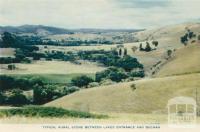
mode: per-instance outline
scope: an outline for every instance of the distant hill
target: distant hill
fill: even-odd
[[[94,29],[90,28],[72,29],[67,29],[54,27],[41,25],[24,25],[20,26],[0,26],[0,33],[7,31],[7,32],[18,33],[30,33],[38,35],[47,35],[64,34],[71,34],[75,32],[87,33],[91,33],[96,34],[102,33],[119,32],[126,32],[131,33],[139,31],[143,31],[140,29]]]
[[[60,34],[71,34],[74,32],[66,29],[54,27],[39,25],[24,25],[22,26],[8,26],[2,27],[1,25],[0,29],[0,33],[7,31],[7,32],[18,33],[32,33],[38,35],[45,35]]]

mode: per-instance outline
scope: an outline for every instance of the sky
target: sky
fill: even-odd
[[[105,28],[120,29],[124,28],[129,29],[141,29],[152,28],[167,25],[175,24],[184,22],[200,20],[200,0],[0,0],[0,26],[17,26],[26,24],[31,25],[44,25],[67,28]]]

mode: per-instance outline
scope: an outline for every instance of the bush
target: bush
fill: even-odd
[[[0,91],[7,90],[13,88],[15,80],[14,79],[14,78],[4,75],[0,75],[0,84],[1,88],[0,86]]]
[[[9,64],[8,66],[8,70],[15,70],[16,68],[14,64]]]
[[[0,75],[0,91],[11,89],[18,88],[23,90],[27,90],[32,89],[34,85],[38,84],[39,85],[43,85],[43,83],[40,79],[36,78],[29,79],[27,78],[16,78],[9,76],[4,75]]]
[[[133,91],[136,90],[136,85],[135,84],[131,84],[131,86],[130,86]]]
[[[38,84],[34,86],[33,91],[33,102],[36,104],[43,104],[53,100],[54,99],[62,96],[62,94],[56,90],[56,88],[50,85],[44,86],[38,85]]]
[[[1,91],[0,93],[0,104],[4,104],[6,101],[6,97]]]
[[[67,95],[75,92],[81,89],[78,88],[80,87],[72,86],[70,87],[65,87],[63,91],[64,95]]]
[[[112,67],[109,68],[101,72],[97,72],[96,75],[96,81],[99,82],[104,79],[112,79],[110,80],[118,82],[121,81],[123,79],[127,78],[127,76],[124,70],[120,68]]]
[[[119,59],[116,64],[115,66],[120,67],[126,70],[127,71],[129,71],[135,68],[143,68],[143,65],[139,63],[137,59],[127,55],[125,56],[124,57]]]
[[[144,50],[147,52],[151,51],[153,49],[149,46],[151,45],[147,42],[146,41],[146,46]]]
[[[131,71],[130,76],[133,77],[144,77],[145,75],[144,71]]]
[[[152,41],[152,43],[156,48],[158,45],[158,41]]]
[[[73,85],[80,87],[86,86],[90,83],[94,81],[93,79],[85,75],[81,75],[83,76],[80,76],[72,78],[72,80],[71,81]]]
[[[17,90],[13,90],[12,93],[12,94],[9,98],[8,96],[8,100],[7,103],[12,105],[17,106],[24,105],[29,103],[29,100],[25,97],[27,96],[23,95],[21,90],[15,89]]]

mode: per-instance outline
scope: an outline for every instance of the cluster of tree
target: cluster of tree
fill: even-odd
[[[56,45],[73,46],[87,45],[102,44],[113,44],[114,42],[110,40],[103,39],[99,40],[100,39],[87,40],[83,40],[77,39],[70,40],[54,41],[50,39],[45,39],[44,41],[41,37],[37,36],[22,36],[7,32],[4,32],[2,35],[2,42],[0,42],[0,47],[4,47],[5,48],[10,47],[17,48],[21,48],[26,45]]]
[[[140,51],[144,51],[149,52],[156,49],[157,46],[158,48],[158,43],[159,45],[158,41],[152,41],[152,45],[154,45],[154,48],[151,47],[149,42],[146,42],[146,45],[144,49],[142,43],[140,44],[139,49]]]
[[[195,34],[191,31],[188,29],[186,33],[182,36],[181,36],[180,40],[182,44],[183,43],[185,45],[187,45],[187,42],[191,39],[196,37],[196,34]]]
[[[141,69],[137,71],[133,70],[129,72],[128,72],[121,68],[113,67],[111,67],[101,72],[97,72],[96,75],[96,82],[99,82],[105,79],[109,79],[115,82],[119,82],[123,80],[124,79],[130,78],[133,77],[143,77],[145,76],[144,72],[145,71]]]
[[[36,84],[33,89],[33,103],[36,104],[43,104],[58,98],[59,97],[63,96],[62,95],[62,93],[58,90],[57,89],[55,86],[49,85],[40,85]]]
[[[17,106],[25,105],[30,103],[30,100],[24,95],[22,90],[16,89],[12,90],[12,91],[10,96],[6,95],[2,92],[0,90],[0,104],[5,104]]]
[[[89,77],[85,75],[79,76],[72,79],[72,85],[82,88],[83,87],[88,87],[99,86],[99,83],[100,85],[102,81],[106,80],[110,80],[114,82],[119,82],[128,78],[137,77],[143,77],[145,76],[144,72],[145,71],[141,69],[137,70],[133,70],[129,72],[128,72],[125,70],[121,68],[113,67],[109,67],[109,68],[103,71],[99,72],[97,72],[95,76],[95,80],[90,77]]]
[[[18,88],[18,89],[25,90],[31,90],[29,89],[33,88],[33,86],[37,84],[42,85],[43,85],[43,83],[40,79],[36,78],[17,78],[9,76],[4,75],[0,75],[0,91],[10,90]]]
[[[40,44],[52,45],[56,45],[69,46],[74,46],[89,45],[104,44],[114,44],[114,42],[109,40],[104,39],[102,40],[97,39],[91,40],[82,40],[78,39],[66,40],[57,41],[53,41],[49,39],[44,41]]]
[[[82,51],[78,52],[78,54],[79,58],[85,60],[96,61],[105,65],[106,66],[113,66],[122,68],[127,71],[129,71],[135,68],[143,68],[143,65],[139,63],[137,59],[132,57],[128,55],[122,56],[124,57],[119,57],[118,54],[118,52],[114,50],[110,51],[98,50],[100,51]]]
[[[34,45],[42,43],[42,42],[41,38],[40,38],[36,36],[18,36],[14,34],[12,34],[8,32],[4,32],[2,35],[2,42],[0,44],[1,44],[0,47],[6,48],[10,47],[17,48],[22,48],[32,50],[32,49],[35,50],[34,48],[38,48],[34,46],[31,47],[27,47],[27,46]]]
[[[126,56],[127,54],[127,48],[119,48],[119,52],[117,52],[118,54],[118,56]]]
[[[90,83],[95,81],[91,78],[85,75],[81,75],[83,76],[79,76],[72,78],[72,80],[71,81],[74,86],[82,87],[87,86],[88,86],[89,82]]]
[[[83,76],[75,78],[74,77],[74,82],[71,86],[67,86],[62,89],[58,88],[57,85],[49,84],[45,84],[41,79],[37,78],[26,78],[14,77],[3,75],[1,75],[0,78],[0,104],[16,105],[37,104],[42,104],[46,103],[55,99],[74,92],[80,89],[78,88],[81,87],[84,85],[88,85],[87,82],[87,81],[91,82],[89,77],[87,78]],[[23,94],[23,91],[27,91],[28,90],[33,90],[33,97],[28,97]],[[78,87],[74,86],[72,85],[76,85],[80,87]],[[9,94],[4,94],[7,92],[9,92]],[[77,81],[81,78],[80,82]]]
[[[123,79],[127,78],[128,76],[125,71],[125,70],[121,68],[111,67],[101,72],[97,72],[96,75],[96,81],[99,82],[103,80],[104,79],[111,79],[112,81],[119,82]]]

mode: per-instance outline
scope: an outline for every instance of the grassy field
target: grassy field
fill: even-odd
[[[15,49],[13,48],[0,48],[0,57],[14,57],[15,51]]]
[[[176,52],[175,53],[175,57],[169,62],[162,67],[161,66],[161,70],[157,73],[157,76],[163,76],[178,75],[182,74],[197,73],[199,72],[200,74],[200,43],[195,43],[197,44],[190,44],[187,46],[180,49]]]
[[[107,86],[103,86],[90,89],[82,90],[79,91],[70,95],[65,96],[61,98],[46,104],[46,106],[53,106],[66,108],[70,109],[90,111],[99,112],[107,112],[130,113],[166,113],[166,106],[169,99],[174,97],[181,96],[187,96],[194,97],[196,88],[200,88],[200,74],[189,74],[191,75],[186,75],[169,77],[149,79],[145,79],[127,83],[121,83]],[[136,90],[134,90],[130,87],[132,83],[136,84]]]
[[[33,63],[29,64],[25,64],[19,63],[15,64],[16,66],[16,70],[8,70],[7,68],[7,64],[1,64],[1,74],[88,74],[95,73],[99,71],[101,71],[105,69],[104,67],[101,67],[94,63],[86,62],[82,63],[84,64],[79,65],[68,62],[60,61],[34,61]]]

